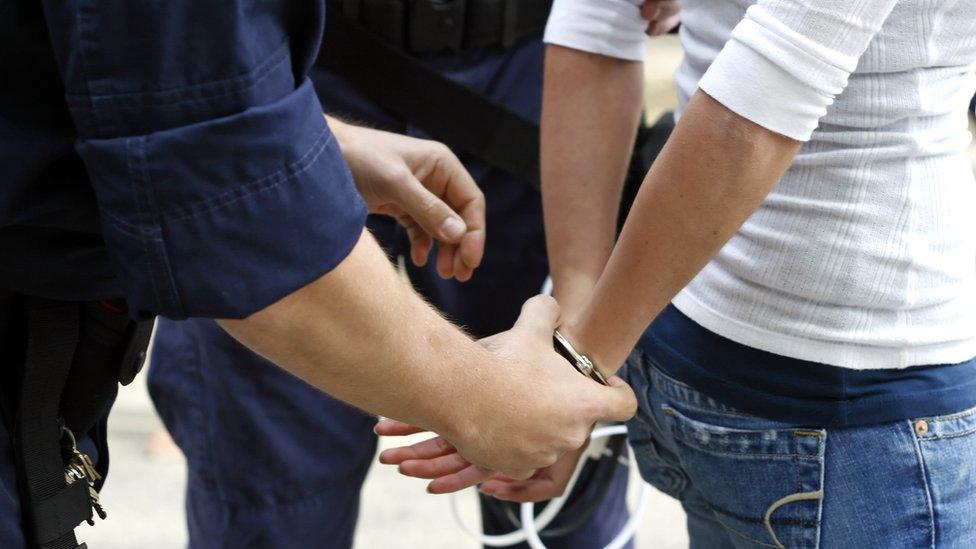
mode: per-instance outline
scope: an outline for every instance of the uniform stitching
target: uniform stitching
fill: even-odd
[[[232,77],[201,83],[144,92],[121,92],[117,93],[93,95],[90,91],[86,94],[66,94],[68,101],[83,100],[91,101],[95,100],[99,101],[130,97],[142,97],[157,105],[162,105],[181,102],[182,98],[152,100],[152,96],[158,96],[200,90],[207,94],[207,88],[221,88],[225,86],[245,82],[246,86],[229,89],[215,89],[212,95],[205,95],[195,100],[201,100],[221,96],[254,86],[264,80],[279,66],[289,58],[288,41],[284,41],[271,55],[257,66],[249,71]]]
[[[170,221],[177,221],[195,216],[204,213],[212,212],[255,194],[274,187],[282,183],[292,180],[309,169],[315,162],[332,140],[334,136],[324,127],[319,135],[302,157],[280,170],[251,182],[229,190],[215,196],[202,199],[184,206],[176,206],[169,210],[160,213]]]

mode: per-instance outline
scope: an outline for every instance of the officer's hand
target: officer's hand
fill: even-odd
[[[467,281],[481,262],[485,241],[485,203],[483,194],[459,160],[447,147],[440,143],[352,125],[328,117],[329,121],[360,192],[372,213],[388,214],[406,228],[411,242],[411,259],[418,267],[425,264],[435,239],[439,242],[437,269],[441,277]]]
[[[538,470],[531,478],[522,481],[508,478],[502,475],[495,475],[481,484],[480,489],[482,493],[503,500],[523,503],[528,502],[539,502],[555,498],[563,495],[567,488],[579,461],[586,449],[586,445],[576,450],[565,454],[554,464],[546,468]]]
[[[379,456],[382,463],[400,465],[401,473],[432,479],[427,490],[432,493],[448,493],[483,482],[497,472],[514,479],[528,479],[538,470],[553,465],[562,455],[582,447],[596,421],[629,419],[636,411],[636,400],[629,386],[616,376],[610,379],[611,387],[605,387],[578,373],[552,346],[552,333],[558,324],[559,310],[555,301],[549,297],[538,296],[526,302],[519,319],[512,329],[481,341],[497,359],[491,364],[464,367],[484,367],[486,376],[497,376],[500,369],[509,382],[504,393],[488,395],[466,395],[465,407],[456,410],[467,426],[451,436],[438,437],[410,446],[386,450]],[[391,420],[384,420],[375,427],[378,434],[392,436],[416,433],[419,429]]]
[[[656,36],[664,34],[670,31],[679,24],[680,0],[647,0],[641,7],[641,13],[643,18],[649,22],[648,26],[645,32],[650,36]]]

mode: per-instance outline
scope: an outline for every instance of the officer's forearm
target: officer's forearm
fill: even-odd
[[[542,189],[549,260],[556,296],[566,314],[572,315],[588,295],[602,272],[613,246],[621,191],[639,122],[642,102],[643,78],[642,64],[551,45],[547,49],[542,117],[541,150]]]
[[[471,410],[490,388],[479,376],[484,366],[493,363],[484,349],[440,316],[414,292],[410,285],[399,277],[371,235],[365,230],[357,246],[339,266],[312,283],[243,320],[220,320],[220,325],[243,344],[314,386],[340,399],[369,412],[402,420],[450,436],[463,428],[460,412]]]
[[[770,192],[799,150],[801,143],[770,131],[734,113],[699,90],[691,100],[673,134],[647,175],[611,257],[593,293],[574,323],[562,331],[579,350],[589,355],[609,373],[619,367],[646,327],[733,235]]]

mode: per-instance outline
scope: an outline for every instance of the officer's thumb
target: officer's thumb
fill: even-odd
[[[538,295],[529,299],[523,304],[520,315],[513,328],[530,332],[533,336],[544,338],[544,341],[551,342],[553,333],[558,325],[560,317],[560,308],[555,299],[546,295]]]
[[[636,412],[637,408],[637,401],[632,389],[625,381],[616,376],[612,376],[607,381],[609,386],[604,389],[602,397],[605,403],[604,417],[598,419],[609,421],[626,421],[632,418]]]
[[[399,206],[417,222],[422,228],[426,232],[438,241],[448,243],[457,243],[467,231],[467,226],[460,216],[452,210],[449,205],[425,188],[422,183],[411,175],[401,186],[397,194]]]

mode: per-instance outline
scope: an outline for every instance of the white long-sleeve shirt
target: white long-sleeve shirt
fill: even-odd
[[[966,118],[967,103],[976,90],[976,0],[683,0],[681,39],[686,55],[676,75],[681,109],[698,87],[736,113],[773,131],[806,142],[790,168],[758,210],[699,275],[674,299],[674,305],[699,324],[733,341],[781,355],[851,368],[889,368],[962,362],[976,356],[976,182],[965,151],[971,139]],[[645,39],[637,0],[556,0],[546,34],[546,42],[625,59],[642,59]]]

